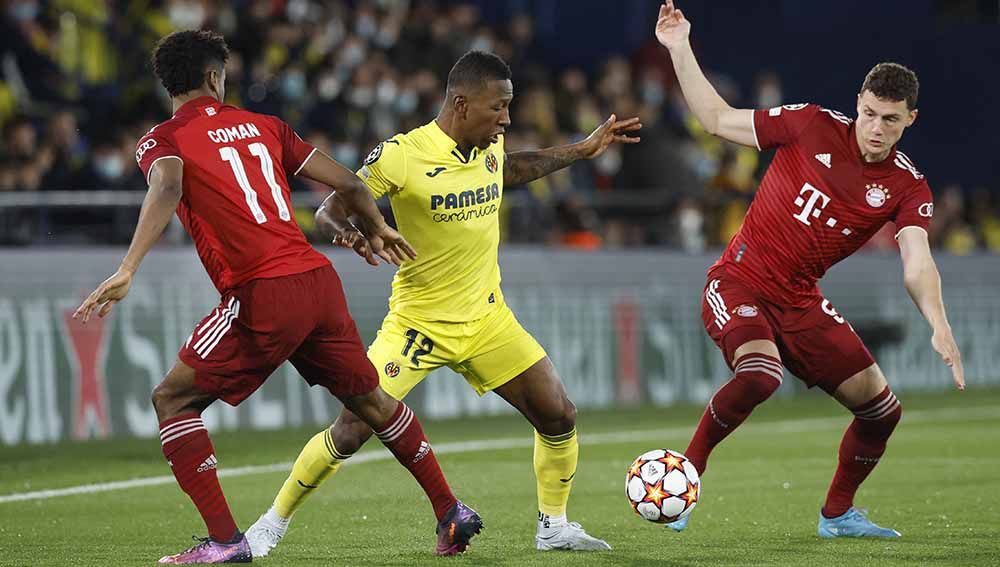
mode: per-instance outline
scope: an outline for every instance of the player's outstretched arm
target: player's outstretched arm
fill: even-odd
[[[932,346],[952,370],[954,381],[959,390],[965,388],[964,371],[959,350],[946,315],[942,297],[940,276],[930,250],[927,233],[915,227],[909,227],[899,232],[898,239],[903,265],[905,287],[916,305],[932,328]]]
[[[580,159],[592,159],[602,154],[613,143],[638,143],[640,138],[628,134],[637,131],[643,127],[636,116],[623,121],[618,121],[616,115],[612,115],[585,139],[573,144],[536,150],[522,151],[506,154],[503,173],[505,186],[527,183],[570,165]]]
[[[733,142],[748,146],[757,147],[753,129],[753,111],[745,109],[734,109],[721,97],[705,76],[696,59],[689,41],[690,23],[684,16],[681,10],[674,7],[673,0],[666,0],[660,8],[655,30],[655,34],[659,42],[669,50],[677,78],[687,103],[705,130],[712,134]]]
[[[128,251],[119,268],[115,273],[99,285],[97,289],[89,295],[74,313],[73,318],[81,318],[85,324],[94,311],[98,309],[98,316],[105,317],[111,310],[113,305],[125,297],[129,290],[133,275],[148,252],[158,239],[173,215],[182,196],[183,162],[179,159],[160,159],[153,164],[149,177],[149,188],[141,207],[138,223]]]

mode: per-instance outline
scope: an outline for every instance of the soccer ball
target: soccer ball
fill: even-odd
[[[695,507],[700,494],[700,481],[698,473],[693,464],[681,453],[663,449],[656,449],[645,453],[636,458],[628,470],[626,476],[626,494],[633,509],[638,515],[647,520],[658,523],[668,523],[676,521],[688,515]]]

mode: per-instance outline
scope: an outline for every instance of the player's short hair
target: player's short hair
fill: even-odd
[[[474,50],[466,53],[457,61],[448,74],[447,85],[448,90],[465,87],[470,88],[479,88],[485,86],[488,81],[497,80],[511,80],[511,70],[505,61],[496,54],[478,50]]]
[[[152,54],[153,71],[172,98],[199,88],[205,83],[205,71],[211,65],[224,66],[229,54],[228,48],[222,35],[208,30],[187,30],[173,33],[161,39],[157,44]]]
[[[915,109],[919,88],[919,82],[915,73],[910,69],[900,64],[892,62],[883,62],[876,65],[869,71],[861,88],[861,92],[869,91],[880,99],[895,101],[905,101],[909,111]]]

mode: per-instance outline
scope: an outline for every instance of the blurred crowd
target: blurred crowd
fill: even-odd
[[[739,226],[768,157],[707,135],[688,111],[676,83],[667,53],[654,42],[586,68],[545,67],[531,16],[520,13],[495,26],[486,23],[475,5],[433,0],[233,0],[7,0],[0,26],[0,191],[144,190],[145,183],[132,158],[136,139],[170,114],[168,98],[152,74],[147,58],[157,39],[177,29],[210,28],[225,34],[232,53],[228,66],[227,102],[259,112],[279,115],[312,142],[352,169],[381,140],[429,121],[441,105],[446,74],[454,61],[468,49],[492,50],[507,60],[514,73],[515,95],[506,151],[569,143],[585,136],[611,114],[641,117],[643,143],[627,147],[614,146],[597,160],[580,163],[534,183],[505,191],[504,238],[511,243],[540,243],[581,248],[665,245],[693,252],[724,244]],[[62,242],[126,242],[135,223],[135,207],[103,210],[0,211],[0,241],[36,243],[40,235]],[[934,244],[960,254],[984,248],[1000,252],[1000,204],[990,191],[949,186],[935,188],[937,205],[932,235]],[[763,71],[752,85],[740,85],[722,73],[709,74],[726,99],[745,106],[770,107],[784,102],[780,78]],[[295,191],[323,196],[327,189],[298,181]],[[891,230],[871,241],[874,248],[893,248]],[[310,210],[304,205],[297,218],[307,232],[312,231]]]

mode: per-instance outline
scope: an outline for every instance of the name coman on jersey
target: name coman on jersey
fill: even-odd
[[[288,179],[299,171],[316,149],[300,139],[288,125],[276,117],[258,114],[219,103],[210,97],[201,97],[185,104],[168,120],[155,127],[137,143],[136,160],[148,180],[154,164],[161,159],[178,159],[183,163],[183,193],[177,213],[194,242],[199,256],[215,286],[222,292],[253,279],[270,278],[305,272],[329,264],[329,260],[311,247],[293,218]]]

